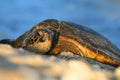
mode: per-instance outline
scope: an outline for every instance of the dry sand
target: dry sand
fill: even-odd
[[[91,67],[91,65],[83,61],[78,61],[74,60],[70,61],[66,61],[62,59],[57,58],[53,56],[38,55],[33,53],[34,52],[29,52],[22,49],[21,48],[19,49],[12,48],[10,45],[6,45],[0,44],[0,79],[1,80],[120,80],[120,68],[118,68],[113,71],[101,69],[96,70]],[[116,76],[116,79],[115,78]]]

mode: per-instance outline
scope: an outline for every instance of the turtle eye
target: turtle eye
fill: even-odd
[[[39,36],[38,39],[39,42],[44,42],[46,39],[46,32],[42,31],[38,31],[37,34]]]
[[[46,39],[46,35],[45,34],[41,36],[40,36],[39,40],[40,42],[44,42]]]

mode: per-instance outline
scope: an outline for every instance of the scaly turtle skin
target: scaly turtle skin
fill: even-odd
[[[7,40],[1,40],[0,42],[3,43],[7,43],[11,45],[16,48],[23,48],[27,50],[33,51],[37,53],[47,54],[52,55],[57,55],[61,52],[65,51],[69,51],[77,55],[91,59],[93,59],[99,62],[111,65],[116,67],[119,66],[120,66],[120,51],[118,48],[105,38],[96,32],[86,27],[72,23],[64,21],[60,21],[52,19],[50,19],[42,22],[37,25],[22,35],[15,40],[10,40],[12,41],[5,39]]]

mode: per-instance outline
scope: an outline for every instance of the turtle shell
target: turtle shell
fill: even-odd
[[[119,66],[120,64],[120,51],[117,47],[104,37],[98,33],[94,31],[93,30],[88,28],[81,25],[80,25],[73,23],[64,21],[60,21],[52,19],[48,19],[38,24],[28,31],[19,37],[16,41],[20,43],[15,44],[15,47],[22,47],[23,45],[22,43],[27,36],[28,35],[32,32],[36,30],[36,29],[45,28],[49,29],[56,32],[56,34],[58,33],[60,34],[56,36],[58,37],[53,40],[53,45],[50,51],[49,52],[48,50],[49,54],[53,54],[56,55],[63,51],[70,51],[78,55],[92,59],[94,59],[101,62],[109,64],[116,66]]]

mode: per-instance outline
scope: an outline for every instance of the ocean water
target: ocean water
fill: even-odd
[[[0,34],[4,34],[6,38],[9,38],[14,39],[28,30],[36,24],[46,19],[56,19],[60,20],[69,21],[86,26],[98,32],[107,38],[113,43],[120,48],[120,41],[119,43],[120,37],[120,1],[118,0],[26,0],[28,1],[22,0],[1,0],[0,3]]]

